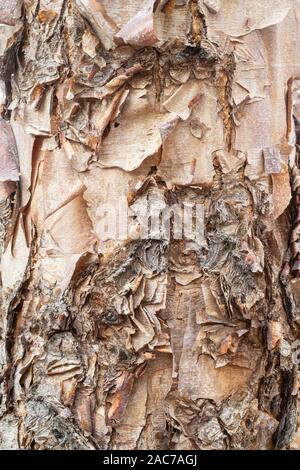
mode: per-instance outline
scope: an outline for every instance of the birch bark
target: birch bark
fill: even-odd
[[[299,176],[300,114],[300,0],[113,0],[0,0],[0,193],[1,285],[0,362],[1,370],[0,449],[300,449],[300,429],[298,420],[300,292],[300,181]],[[157,228],[147,237],[141,237],[143,210],[152,217],[164,207],[181,208],[170,220],[170,236]],[[175,215],[181,219],[188,209],[198,207],[203,219],[194,238],[189,230],[174,233]]]

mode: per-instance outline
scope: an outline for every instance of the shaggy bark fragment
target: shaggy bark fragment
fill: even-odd
[[[163,105],[168,111],[178,115],[182,120],[186,120],[190,115],[191,109],[197,102],[200,98],[202,94],[201,92],[202,88],[201,84],[198,82],[189,81],[186,85],[182,85],[169,99],[165,101]]]
[[[135,15],[115,36],[115,40],[132,46],[141,47],[153,46],[158,40],[155,34],[154,29],[154,25],[153,12],[157,4],[157,0],[147,0],[142,10]]]
[[[170,114],[158,114],[152,107],[146,91],[142,90],[131,90],[129,97],[121,117],[115,126],[111,130],[108,136],[104,139],[99,151],[101,167],[119,167],[126,171],[132,171],[139,167],[146,158],[154,155],[158,152],[162,145],[162,140],[160,128],[165,128],[166,125],[174,120],[174,115]],[[123,146],[120,146],[120,142],[123,142]]]
[[[24,123],[24,129],[27,133],[35,135],[46,135],[46,136],[51,134],[51,112],[53,96],[53,89],[51,86],[46,92],[42,102],[37,110],[34,101],[30,104],[25,105],[21,118]]]
[[[116,25],[107,14],[105,8],[96,0],[75,0],[75,4],[84,17],[88,19],[95,30],[100,40],[104,47],[108,50],[114,47],[113,35],[114,35],[117,29]]]

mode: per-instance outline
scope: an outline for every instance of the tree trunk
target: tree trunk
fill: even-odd
[[[2,117],[0,123],[1,268],[2,300],[0,337],[1,387],[0,448],[10,449],[300,449],[300,431],[297,423],[300,280],[300,181],[299,177],[300,111],[300,0],[95,0],[0,0],[0,101]]]

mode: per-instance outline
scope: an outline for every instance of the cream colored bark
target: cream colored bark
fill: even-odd
[[[298,371],[293,348],[299,335],[300,305],[299,176],[300,0],[75,0],[0,0],[0,102],[3,118],[0,122],[0,189],[2,257],[1,261],[2,301],[0,337],[1,392],[0,447],[16,449],[278,449],[299,448],[298,407]],[[203,204],[205,217],[204,240],[154,238],[137,240],[133,234],[141,230],[135,220],[144,204]],[[121,197],[130,204],[132,229],[124,239],[101,239],[100,229],[103,224],[102,204],[118,205]]]

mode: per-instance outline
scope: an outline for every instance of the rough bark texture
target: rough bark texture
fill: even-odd
[[[298,425],[298,370],[292,359],[293,343],[299,337],[300,303],[300,190],[298,144],[300,140],[300,0],[49,0],[0,0],[0,93],[2,117],[0,124],[1,265],[2,299],[0,338],[1,391],[0,448],[11,449],[273,449],[300,448],[300,429]],[[144,201],[205,205],[204,241],[156,239],[99,240],[99,204],[117,204],[120,196],[127,198],[134,218]]]

